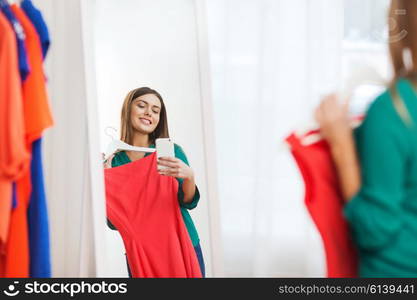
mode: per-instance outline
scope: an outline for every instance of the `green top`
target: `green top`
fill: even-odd
[[[200,197],[199,191],[197,187],[193,198],[191,202],[187,203],[183,203],[184,195],[182,188],[183,180],[182,178],[176,178],[179,184],[178,189],[178,197],[181,211],[183,219],[191,239],[192,243],[195,248],[199,243],[199,237],[197,231],[190,215],[188,211],[196,207],[199,201]],[[121,151],[114,156],[112,160],[112,167],[120,166],[131,162],[125,151]],[[184,152],[180,146],[176,144],[174,144],[175,157],[181,160],[186,164],[189,165],[187,158]],[[108,219],[108,224],[110,228],[116,230],[116,229]],[[145,157],[151,154],[152,153],[145,153]],[[151,144],[150,148],[154,148],[156,146]]]
[[[411,124],[404,122],[394,107],[389,91],[385,92],[377,98],[370,107],[363,123],[355,132],[357,150],[361,168],[362,182],[360,190],[345,207],[344,213],[351,227],[353,237],[358,247],[360,259],[359,273],[361,277],[417,277],[417,136],[416,128],[413,124],[417,124],[417,98],[409,81],[401,78],[397,83],[397,88],[412,120]]]

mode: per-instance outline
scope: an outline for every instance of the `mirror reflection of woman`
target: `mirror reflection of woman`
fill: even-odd
[[[389,89],[377,98],[369,108],[363,123],[354,133],[349,126],[347,104],[340,104],[335,95],[330,95],[323,100],[316,112],[316,118],[320,124],[322,134],[328,141],[340,180],[342,191],[346,200],[345,215],[351,227],[353,236],[359,251],[359,268],[361,277],[417,277],[417,98],[416,94],[417,70],[417,1],[401,0],[392,0],[389,17],[391,27],[389,43],[390,52],[395,74],[393,82]],[[410,62],[406,61],[406,51],[410,54]]]
[[[130,91],[126,97],[123,104],[121,116],[121,140],[126,143],[134,146],[141,147],[154,148],[156,138],[169,138],[166,108],[161,95],[156,91],[147,87],[142,87]],[[188,210],[195,208],[199,202],[200,196],[198,189],[195,183],[194,173],[188,162],[186,155],[179,145],[174,144],[175,157],[162,157],[158,159],[157,166],[165,166],[165,168],[158,168],[158,174],[166,176],[172,176],[176,178],[179,184],[178,191],[178,201],[183,219],[191,240],[199,262],[202,275],[205,276],[205,270],[204,261],[197,231]],[[106,164],[109,167],[117,167],[140,159],[150,154],[149,153],[130,151],[121,151],[110,157]],[[111,229],[117,230],[112,223],[108,219],[108,224]],[[129,276],[131,276],[129,265],[127,262],[128,266]]]

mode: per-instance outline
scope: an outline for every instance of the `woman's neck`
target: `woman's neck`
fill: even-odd
[[[132,145],[134,146],[141,147],[149,147],[150,143],[149,135],[147,134],[135,133],[133,137],[133,141]]]

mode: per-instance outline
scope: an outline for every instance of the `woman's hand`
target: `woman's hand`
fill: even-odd
[[[192,169],[180,159],[173,157],[160,157],[158,160],[158,170],[159,174],[168,176],[172,176],[177,178],[181,178],[185,180],[194,178],[194,173]],[[165,166],[166,168],[165,169],[161,169],[160,166]]]
[[[352,139],[352,132],[351,128],[349,124],[348,113],[348,100],[343,104],[340,103],[337,94],[331,94],[324,97],[315,112],[315,117],[320,126],[320,131],[322,136],[328,141],[330,145],[340,144],[344,144],[348,140]]]
[[[183,203],[190,203],[193,199],[195,194],[196,188],[194,177],[194,173],[192,169],[180,159],[173,157],[160,157],[157,162],[158,166],[158,172],[162,175],[171,176],[184,179],[183,183],[182,188],[184,194]],[[165,166],[165,169],[161,169],[160,166]]]
[[[356,153],[355,144],[353,137],[353,133],[349,123],[348,114],[348,102],[340,104],[336,94],[332,94],[323,98],[321,103],[315,113],[316,119],[320,126],[321,135],[329,142],[332,157],[336,167],[341,186],[341,190],[345,201],[349,201],[357,192],[360,188],[361,182],[359,163]]]
[[[102,155],[103,165],[104,169],[110,168],[112,167],[111,164],[112,160],[114,156],[114,154],[110,156],[107,160],[103,160],[105,159],[105,155],[103,152]]]

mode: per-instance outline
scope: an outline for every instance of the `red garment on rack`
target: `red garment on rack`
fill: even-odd
[[[310,214],[319,231],[323,241],[326,255],[327,271],[327,277],[357,277],[358,260],[356,250],[351,239],[348,225],[343,215],[343,208],[344,202],[339,187],[336,170],[335,170],[329,147],[326,141],[322,140],[307,146],[303,146],[298,138],[292,133],[286,140],[291,147],[292,153],[302,174],[305,184],[305,203]]]
[[[21,84],[18,66],[18,60],[15,34],[4,15],[0,11],[0,277],[3,277],[5,273],[6,263],[7,242],[9,238],[9,234],[10,226],[13,226],[11,213],[12,207],[12,182],[20,178],[24,173],[28,172],[30,165],[30,154],[25,142],[25,125],[23,115],[23,106]]]
[[[45,77],[43,69],[43,57],[40,39],[35,27],[22,9],[15,4],[10,7],[23,28],[25,33],[25,45],[30,68],[30,72],[27,78],[23,83],[24,114],[26,131],[26,139],[30,149],[33,142],[41,137],[45,129],[50,128],[53,124],[53,120],[46,88]]]
[[[131,163],[105,170],[106,197],[107,217],[118,230],[123,240],[127,254],[128,261],[133,277],[180,277],[184,278],[197,277],[202,277],[197,257],[181,215],[177,196],[178,188],[178,182],[174,177],[161,175],[157,172],[156,157],[155,153]]]
[[[43,58],[41,44],[36,30],[31,22],[22,10],[15,3],[11,8],[15,16],[24,29],[25,37],[25,45],[27,52],[29,65],[31,70],[27,78],[22,84],[23,108],[21,112],[24,117],[26,147],[30,153],[32,142],[41,137],[43,131],[48,127],[52,126],[53,122],[46,93],[45,78],[43,70]],[[27,213],[32,186],[30,168],[26,171],[17,182],[17,206],[11,213],[8,239],[6,247],[6,253],[4,277],[29,277],[29,261],[30,263]]]

